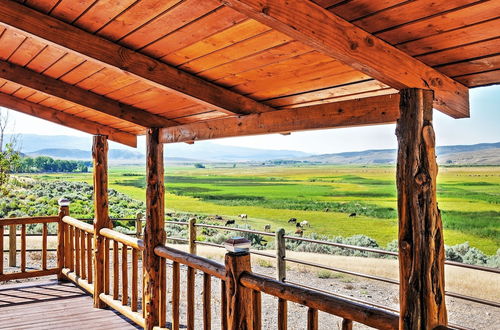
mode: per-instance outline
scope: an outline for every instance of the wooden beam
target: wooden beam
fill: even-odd
[[[461,84],[369,33],[337,16],[331,12],[308,0],[297,0],[293,1],[283,0],[218,0],[222,3],[264,24],[338,60],[396,89],[409,88],[416,88],[433,89],[435,93],[434,107],[439,110],[455,118],[469,117],[468,89]],[[403,10],[400,15],[405,15]]]
[[[145,55],[131,50],[96,35],[92,34],[45,14],[36,11],[13,1],[5,0],[0,0],[0,24],[13,29],[37,39],[81,56],[88,60],[123,73],[130,74],[161,89],[178,94],[215,109],[229,113],[244,114],[269,111],[274,109],[249,98],[214,84]]]
[[[3,61],[0,61],[0,77],[13,82],[56,97],[61,98],[111,116],[145,127],[165,127],[177,125],[177,123],[168,119],[148,112],[129,105],[124,104],[108,98],[52,78],[14,64]]]
[[[145,247],[143,260],[144,276],[143,280],[144,286],[144,298],[143,305],[145,309],[144,316],[146,325],[144,329],[151,330],[156,326],[164,327],[164,324],[160,325],[160,311],[161,295],[160,290],[162,278],[160,268],[161,258],[156,255],[154,251],[155,247],[165,243],[164,218],[164,200],[165,192],[164,183],[163,146],[159,141],[159,129],[149,129],[146,138],[147,149],[146,156],[146,176],[147,180],[146,201],[146,223],[144,235],[144,241]]]
[[[401,93],[401,116],[397,124],[396,133],[399,145],[397,161],[397,175],[399,230],[400,312],[400,329],[434,329],[447,325],[447,315],[445,303],[444,272],[444,249],[443,228],[436,195],[436,178],[438,170],[435,152],[435,138],[432,123],[432,111],[433,95],[432,91],[417,89],[403,89]]]
[[[100,299],[100,294],[104,292],[105,268],[104,258],[105,254],[105,238],[100,234],[100,230],[104,228],[112,228],[113,226],[109,218],[108,205],[109,207],[108,194],[108,168],[107,164],[108,152],[108,142],[106,136],[98,135],[93,138],[92,156],[93,158],[93,165],[94,211],[95,215],[94,220],[94,233],[93,237],[94,243],[94,251],[93,255],[94,261],[94,272],[93,276],[94,284],[94,291],[93,296],[95,308],[105,308],[106,304]]]
[[[265,113],[211,120],[161,129],[160,141],[164,143],[171,143],[221,138],[297,131],[318,129],[391,123],[395,122],[399,116],[399,94],[392,94],[361,99],[290,109],[281,110]]]
[[[99,135],[106,135],[111,140],[133,147],[137,147],[137,137],[133,134],[116,129],[82,118],[60,111],[38,104],[26,101],[0,92],[0,106],[4,107],[49,121],[58,124],[85,132],[90,134]]]

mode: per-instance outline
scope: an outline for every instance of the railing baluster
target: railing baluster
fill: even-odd
[[[63,236],[64,242],[64,268],[72,269],[71,268],[70,264],[71,266],[70,259],[71,259],[70,252],[70,226],[65,223],[64,222],[62,227],[64,232]]]
[[[281,330],[286,330],[287,328],[287,301],[281,298],[279,298],[278,303],[278,329]]]
[[[348,319],[343,319],[342,322],[341,329],[344,330],[352,330],[353,326],[352,321]]]
[[[74,236],[75,256],[75,270],[76,276],[80,276],[81,272],[80,271],[80,230],[77,228],[75,228],[74,231]]]
[[[9,228],[9,267],[16,267],[17,251],[17,232],[16,234],[17,226],[15,225],[10,225]]]
[[[86,273],[87,275],[86,260],[86,249],[85,245],[86,237],[86,233],[82,230],[80,233],[80,255],[81,271],[80,271],[82,280],[87,278]]]
[[[195,329],[195,274],[196,270],[188,266],[187,273],[187,329]]]
[[[104,259],[104,293],[108,295],[109,295],[110,291],[110,240],[107,238],[103,237],[104,243],[104,250],[105,248],[104,254],[105,252]],[[94,267],[98,267],[95,264]]]
[[[92,247],[92,234],[88,233],[86,234],[87,244],[87,280],[89,284],[93,284],[93,276],[92,257],[93,250]]]
[[[253,323],[254,321],[253,328],[255,330],[260,330],[261,328],[261,318],[262,314],[261,307],[261,294],[259,291],[253,290],[252,293],[252,299],[254,315],[253,318]]]
[[[179,263],[174,261],[173,263],[172,270],[173,275],[172,276],[172,330],[179,330],[179,321],[180,287],[180,267]]]
[[[203,326],[204,330],[210,330],[211,328],[211,277],[209,274],[205,273],[203,275]]]
[[[124,243],[122,246],[122,305],[128,305],[128,248]]]
[[[42,226],[42,269],[45,270],[47,269],[47,242],[48,228],[46,223],[45,222]]]
[[[166,260],[162,258],[160,258],[160,270],[159,274],[160,284],[160,305],[159,322],[161,327],[165,326],[166,322],[167,304],[166,298],[167,294],[166,283]]]
[[[70,271],[74,271],[75,270],[74,265],[74,227],[72,226],[68,226],[69,228],[69,257],[70,255],[69,265]]]
[[[0,225],[0,275],[4,274],[3,273],[4,254],[4,233],[4,226],[2,225]]]
[[[26,270],[26,225],[23,224],[21,227],[21,272],[25,272]]]
[[[318,328],[318,310],[317,310],[313,308],[308,308],[307,325],[307,329],[310,330],[317,330]]]
[[[119,294],[119,249],[117,240],[113,240],[113,298],[114,300],[118,300]]]
[[[132,249],[132,280],[131,287],[132,285],[131,292],[131,310],[135,312],[138,310],[138,252],[136,249]]]
[[[227,301],[226,286],[226,282],[223,280],[221,280],[221,330],[226,330],[228,329],[227,318]]]

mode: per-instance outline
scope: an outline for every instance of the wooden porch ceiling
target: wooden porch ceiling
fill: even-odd
[[[429,88],[435,90],[435,108],[460,119],[469,115],[468,88],[500,83],[500,5],[499,1],[449,0],[392,1],[348,0],[285,1],[281,0],[167,0],[84,0],[76,2],[71,0],[0,0],[0,92],[6,95],[0,98],[0,105],[25,112],[75,128],[84,122],[85,132],[108,131],[110,139],[130,145],[136,144],[130,137],[143,134],[146,127],[172,127],[231,117],[294,108],[306,111],[310,106],[391,94],[404,87]]]

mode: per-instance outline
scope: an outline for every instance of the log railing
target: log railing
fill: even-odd
[[[103,228],[98,232],[104,239],[104,292],[99,295],[100,300],[127,317],[138,325],[144,327],[145,323],[143,312],[139,312],[139,274],[143,275],[139,270],[139,258],[144,250],[144,242],[140,239],[134,238],[107,228]],[[129,260],[131,260],[130,268],[129,265]],[[110,286],[112,282],[112,291]],[[130,252],[131,258],[128,257]],[[129,267],[131,275],[129,275]],[[111,274],[111,267],[113,271]]]
[[[225,266],[215,261],[161,245],[155,248],[155,254],[162,258],[162,268],[166,260],[170,261],[172,266],[172,279],[168,279],[167,283],[172,283],[171,298],[171,329],[179,329],[180,299],[180,265],[186,265],[188,278],[190,268],[193,272],[198,271],[203,272],[203,326],[199,326],[194,323],[194,314],[195,310],[194,301],[194,286],[187,286],[187,292],[186,325],[188,329],[202,328],[211,330],[211,282],[212,276],[221,280],[221,329],[235,329],[239,328],[256,329],[261,329],[261,293],[267,294],[275,297],[284,302],[294,302],[308,307],[307,316],[307,329],[318,329],[318,311],[329,313],[343,318],[344,329],[350,329],[352,322],[357,322],[373,327],[384,329],[397,329],[399,320],[398,314],[317,291],[278,281],[251,272],[249,253],[226,253]],[[167,318],[165,313],[167,309],[166,284],[160,290],[162,303],[160,307],[161,313],[160,326],[156,329],[165,329]],[[286,303],[278,305],[278,329],[287,329],[287,314]]]
[[[50,275],[57,274],[60,268],[48,266],[48,223],[58,223],[61,219],[57,216],[48,216],[46,217],[18,218],[12,218],[0,219],[0,248],[0,281],[5,281]],[[36,268],[27,264],[27,234],[26,230],[27,226],[33,224],[42,224],[41,257],[40,267]],[[19,271],[5,273],[4,260],[4,234],[5,228],[9,228],[9,252],[10,260],[9,264],[15,266],[15,261],[17,253],[17,228],[20,227],[20,264]]]
[[[92,295],[94,291],[93,280],[93,275],[94,271],[93,266],[93,226],[68,216],[63,216],[64,248],[64,263],[62,273],[68,278],[83,288]]]
[[[211,329],[211,301],[212,297],[211,292],[212,277],[220,279],[221,291],[221,329],[227,329],[227,325],[226,308],[227,304],[226,289],[226,283],[227,279],[225,266],[212,260],[201,257],[161,245],[155,248],[155,254],[162,259],[161,264],[162,274],[166,274],[166,259],[172,262],[172,279],[167,281],[172,284],[171,297],[171,330],[178,330],[180,326],[180,265],[187,266],[187,285],[186,289],[187,305],[186,317],[188,329],[201,329],[202,327],[195,325],[195,272],[199,271],[203,273],[203,329]],[[167,297],[166,280],[164,275],[160,289],[160,295],[162,298],[160,302],[160,329],[166,326]]]

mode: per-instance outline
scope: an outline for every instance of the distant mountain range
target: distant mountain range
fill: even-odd
[[[472,145],[462,145],[442,146],[436,148],[437,158],[438,163],[443,164],[476,165],[500,165],[500,142],[496,143],[484,143]],[[357,152],[350,152],[315,155],[302,158],[302,160],[307,161],[334,164],[394,164],[396,161],[397,151],[394,149],[383,149],[381,150],[369,150]]]
[[[165,156],[167,161],[180,163],[207,162],[260,162],[282,160],[331,164],[394,164],[396,159],[396,149],[368,150],[364,151],[314,155],[299,151],[285,150],[274,150],[227,146],[209,142],[200,142],[193,145],[181,144],[173,144],[165,145]],[[91,137],[60,136],[62,135],[49,136],[26,134],[20,137],[22,152],[29,156],[48,156],[60,159],[91,160],[91,147],[92,141]],[[484,143],[472,145],[458,145],[437,147],[438,162],[442,164],[477,165],[500,165],[500,142],[496,143]],[[109,158],[111,162],[120,163],[141,164],[145,162],[145,147],[141,139],[137,149],[123,147],[114,143],[110,143]]]

